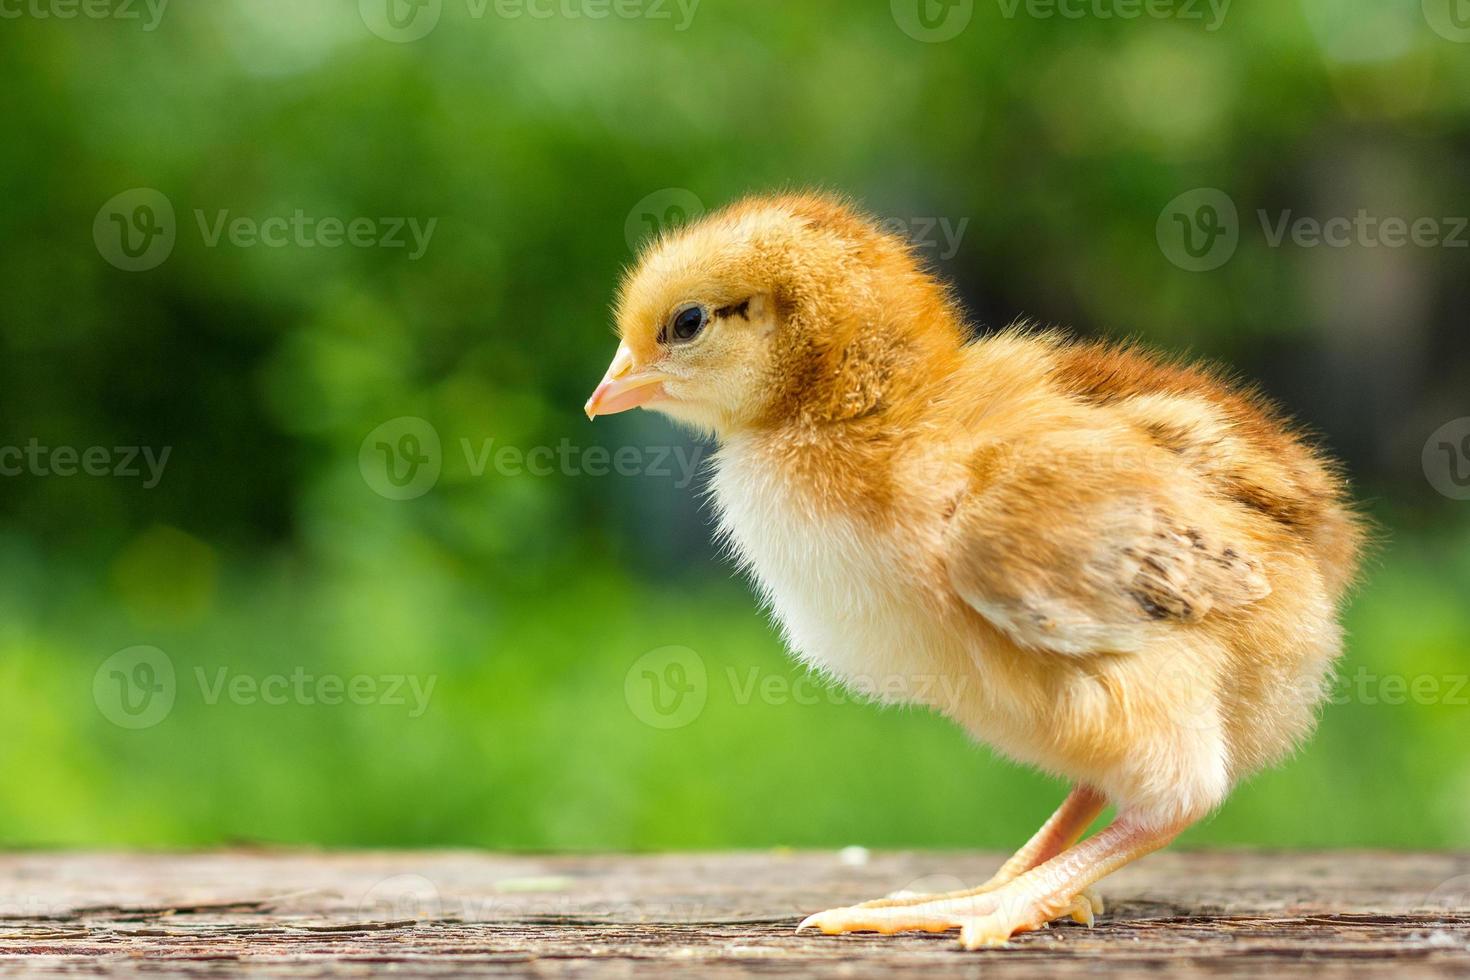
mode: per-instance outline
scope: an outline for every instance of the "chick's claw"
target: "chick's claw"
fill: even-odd
[[[998,909],[990,915],[968,918],[961,928],[961,947],[966,950],[1005,945],[1016,935],[1050,927],[1052,921],[1065,917],[1091,928],[1095,922],[1094,909],[1100,907],[1100,901],[1095,907],[1093,898],[1085,893],[1077,895],[1059,914],[1051,911],[1041,903],[1024,908],[1017,914],[1009,914],[1003,909]]]
[[[1072,907],[1069,911],[1072,921],[1090,928],[1094,927],[1096,918],[1104,913],[1105,907],[1102,899],[1096,891],[1089,887],[1074,898]]]
[[[954,917],[939,913],[925,914],[911,911],[901,916],[874,914],[872,910],[851,907],[827,910],[809,917],[798,926],[797,933],[814,928],[826,936],[860,932],[871,932],[886,935],[915,931],[922,932],[939,933],[962,927],[962,922]]]
[[[968,951],[984,948],[1006,945],[1016,933],[1030,931],[1040,927],[1025,925],[1019,926],[1006,922],[995,916],[967,920],[961,931],[961,947]]]
[[[990,914],[996,907],[980,895],[968,898],[942,898],[909,904],[877,905],[865,904],[828,910],[808,917],[796,928],[799,933],[810,927],[828,935],[856,932],[874,932],[886,935],[914,931],[937,933],[962,928],[968,920]]]

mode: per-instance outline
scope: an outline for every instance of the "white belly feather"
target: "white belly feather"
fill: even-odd
[[[904,574],[914,567],[915,543],[859,527],[841,517],[810,512],[775,470],[735,444],[719,453],[712,487],[722,534],[772,612],[790,649],[802,662],[860,694],[887,703],[920,703],[944,710],[954,706],[970,673],[944,669],[955,641],[930,614],[916,577]]]

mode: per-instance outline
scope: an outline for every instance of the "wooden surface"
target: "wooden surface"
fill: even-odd
[[[1470,976],[1470,854],[1164,852],[1121,872],[1104,884],[1109,910],[1093,931],[1071,923],[1019,938],[1006,948],[964,954],[949,936],[795,936],[792,928],[803,913],[904,888],[931,892],[986,878],[999,856],[928,853],[854,853],[521,857],[465,852],[336,854],[246,851],[197,855],[23,854],[0,856],[0,974],[215,975],[244,971],[287,977],[358,975],[389,970],[400,975],[667,976],[1063,976],[1132,975],[1161,969],[1197,975],[1360,976],[1367,974]]]

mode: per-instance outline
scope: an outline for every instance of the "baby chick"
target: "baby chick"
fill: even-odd
[[[1309,733],[1342,637],[1337,615],[1364,537],[1335,467],[1298,438],[1267,403],[1208,370],[1157,359],[1141,350],[1013,329],[974,341],[950,291],[925,270],[909,245],[842,201],[818,194],[750,198],[655,241],[623,282],[615,311],[621,346],[585,409],[590,417],[646,406],[718,439],[712,488],[722,534],[758,586],[796,657],[830,676],[901,701],[927,703],[1009,757],[1067,778],[1075,788],[1041,830],[983,886],[945,895],[896,897],[818,913],[802,923],[827,933],[960,930],[965,948],[1000,943],[1066,915],[1090,924],[1100,905],[1090,887],[1103,876],[1169,842],[1220,804],[1237,781],[1284,756]],[[1107,828],[1078,843],[1107,804],[1117,811]]]

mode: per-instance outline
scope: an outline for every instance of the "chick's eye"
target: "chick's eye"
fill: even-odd
[[[687,342],[695,338],[708,323],[708,313],[703,306],[691,305],[678,311],[672,319],[669,332],[670,339],[675,342]]]

